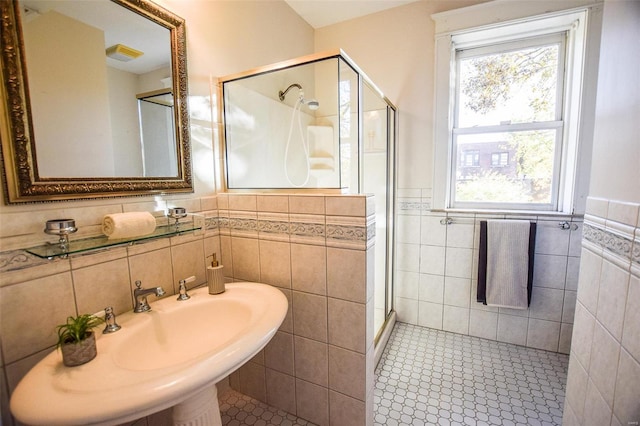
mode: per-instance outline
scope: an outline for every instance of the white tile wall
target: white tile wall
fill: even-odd
[[[627,298],[627,305],[625,311],[625,320],[622,339],[622,343],[625,348],[635,359],[640,360],[640,278],[635,276],[631,276],[628,295]]]
[[[576,299],[569,373],[563,423],[569,425],[595,424],[602,425],[622,425],[635,424],[640,421],[640,325],[640,242],[637,237],[640,217],[640,204],[588,198],[579,282]]]
[[[581,297],[577,293],[581,251],[582,221],[580,217],[559,217],[546,215],[516,216],[537,222],[533,291],[531,306],[526,311],[491,307],[476,303],[479,221],[491,218],[510,218],[504,215],[450,214],[430,210],[430,198],[420,195],[431,193],[428,189],[421,191],[400,189],[398,193],[399,240],[397,246],[395,307],[400,321],[522,345],[569,353],[576,300]],[[557,224],[568,220],[572,226],[570,230],[563,229]],[[448,219],[453,222],[449,225],[441,224]],[[597,261],[588,267],[598,268]]]
[[[443,275],[423,274],[419,274],[419,300],[429,302],[443,304],[445,278]],[[402,277],[401,273],[395,276],[397,284],[401,283]]]
[[[417,324],[421,326],[437,329],[443,329],[443,311],[444,305],[441,303],[419,302],[418,309]],[[400,320],[401,316],[398,316],[398,320]],[[410,323],[410,321],[401,321]]]
[[[626,296],[628,291],[629,275],[628,267],[626,271],[605,259],[603,262],[600,278],[600,288],[607,291],[599,291],[597,314],[598,319],[616,339],[620,339],[622,335],[622,328],[625,314]]]
[[[469,317],[470,313],[469,309],[446,305],[443,306],[443,330],[461,334],[468,334],[469,326]]]

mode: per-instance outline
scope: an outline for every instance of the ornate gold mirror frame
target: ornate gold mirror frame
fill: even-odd
[[[3,165],[4,196],[6,204],[64,200],[146,195],[176,192],[193,192],[188,107],[185,23],[183,19],[147,0],[110,0],[170,30],[173,88],[175,111],[178,170],[177,177],[63,178],[43,178],[39,176],[30,105],[22,31],[19,16],[18,1],[0,1],[1,78],[0,93],[3,101],[0,105],[0,130]]]

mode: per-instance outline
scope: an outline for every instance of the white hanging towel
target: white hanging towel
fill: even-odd
[[[530,221],[522,220],[488,220],[487,225],[487,268],[486,305],[518,309],[528,309],[529,250]]]

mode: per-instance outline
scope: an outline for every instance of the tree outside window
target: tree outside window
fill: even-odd
[[[452,189],[454,203],[505,203],[548,204],[553,202],[554,192],[554,179],[557,169],[557,146],[562,143],[562,95],[564,52],[564,34],[560,33],[551,38],[547,36],[538,41],[514,42],[502,45],[462,50],[457,53],[457,105],[453,131],[454,149],[466,153],[469,146],[480,147],[477,151],[479,158],[474,164],[481,168],[472,175],[456,170]],[[505,149],[495,153],[496,141],[500,141]],[[499,169],[510,165],[510,151],[513,167],[503,170]],[[461,168],[469,166],[466,155]]]

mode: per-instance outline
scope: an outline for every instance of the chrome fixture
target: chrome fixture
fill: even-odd
[[[298,88],[301,92],[302,88],[300,84],[294,83],[287,87],[287,89],[283,91],[279,91],[279,97],[280,101],[284,101],[286,96],[287,92],[294,87]]]
[[[176,207],[172,208],[169,208],[168,211],[167,216],[171,218],[175,219],[175,225],[177,231],[179,224],[179,220],[187,216],[186,209],[182,207]]]
[[[443,225],[449,225],[453,224],[453,219],[447,217],[440,220],[440,224]]]
[[[147,300],[147,295],[154,294],[158,297],[162,296],[165,294],[164,290],[160,287],[151,288],[147,289],[143,289],[141,281],[135,281],[136,289],[134,289],[135,306],[134,311],[136,313],[146,312],[152,310]]]
[[[179,281],[179,295],[177,298],[178,301],[184,301],[190,299],[190,297],[187,292],[186,285],[186,281],[187,280],[183,279]]]
[[[71,219],[54,219],[46,221],[46,226],[44,230],[45,233],[51,235],[58,235],[59,237],[58,246],[64,251],[68,250],[69,244],[69,234],[74,233],[78,230],[75,225],[75,220]]]
[[[121,329],[121,326],[118,325],[116,321],[116,316],[111,306],[105,308],[105,323],[106,325],[104,331],[103,329],[103,334],[107,334],[115,332]]]
[[[574,231],[578,229],[579,228],[577,224],[572,224],[567,221],[563,221],[563,222],[558,223],[558,225],[561,229],[566,230],[570,230]]]
[[[195,276],[190,276],[190,277],[183,279],[179,280],[179,295],[177,299],[179,301],[184,301],[190,299],[190,297],[187,293],[186,283],[190,283],[195,281]]]
[[[299,83],[295,83],[288,86],[285,90],[278,93],[280,101],[284,101],[287,93],[294,87],[298,88],[299,92],[298,94],[299,96],[296,105],[297,107],[299,102],[300,105],[306,105],[311,110],[317,110],[319,107],[319,102],[315,99],[310,99],[308,100],[304,98],[304,92],[302,91],[302,87]]]

